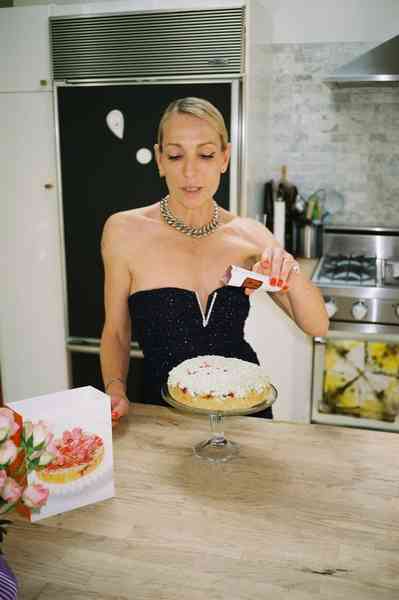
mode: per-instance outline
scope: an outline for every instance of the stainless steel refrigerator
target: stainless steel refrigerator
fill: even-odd
[[[240,80],[214,79],[209,81],[165,82],[159,83],[63,84],[56,85],[55,94],[59,176],[61,187],[61,206],[64,252],[64,279],[65,283],[67,335],[66,345],[69,351],[71,386],[91,385],[102,389],[99,355],[99,343],[104,320],[103,295],[103,269],[100,250],[101,233],[106,220],[112,213],[154,203],[167,192],[155,165],[153,151],[158,124],[163,111],[170,102],[180,97],[193,96],[206,98],[218,107],[225,117],[233,147],[233,153],[229,173],[224,176],[216,197],[218,204],[239,213],[238,192],[240,188],[241,96]],[[139,399],[142,394],[142,354],[133,336],[128,384],[129,398]]]

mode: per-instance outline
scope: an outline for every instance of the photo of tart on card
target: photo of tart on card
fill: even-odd
[[[36,471],[36,476],[41,480],[48,483],[63,485],[76,481],[80,481],[84,477],[86,477],[100,466],[103,460],[104,454],[104,443],[102,437],[96,434],[90,434],[77,427],[63,431],[62,435],[59,439],[55,439],[54,443],[58,453],[54,460],[48,464],[45,468]]]
[[[230,265],[226,271],[223,281],[226,285],[254,289],[262,289],[269,292],[277,292],[281,291],[281,287],[277,286],[272,286],[270,283],[270,276],[261,274],[238,266]]]

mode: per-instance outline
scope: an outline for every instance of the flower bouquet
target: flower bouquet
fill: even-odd
[[[0,408],[0,548],[10,522],[7,517],[14,510],[32,522],[111,498],[115,495],[113,473],[112,425],[109,396],[90,386],[86,386],[17,401]],[[0,600],[6,570],[4,556],[0,555]]]
[[[14,509],[24,515],[29,517],[32,512],[39,512],[42,506],[46,504],[49,493],[48,489],[42,483],[28,484],[28,476],[30,472],[43,469],[51,462],[57,458],[58,450],[54,443],[53,435],[42,420],[35,424],[29,421],[23,422],[22,417],[9,408],[1,406],[0,411],[0,514],[9,513]],[[9,521],[0,519],[0,545]]]
[[[53,434],[49,432],[45,423],[41,421],[34,425],[29,421],[23,423],[22,417],[7,407],[0,407],[0,514],[10,513],[14,509],[29,517],[32,511],[38,511],[46,504],[49,494],[48,488],[41,484],[28,485],[28,476],[29,472],[43,468],[56,458],[58,451],[53,441]],[[2,554],[2,546],[7,529],[11,522],[7,519],[0,519],[0,589],[7,593],[6,597],[11,599],[17,597],[17,580]]]

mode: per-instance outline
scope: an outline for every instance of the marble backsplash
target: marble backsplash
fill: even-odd
[[[268,178],[278,178],[283,164],[287,164],[289,180],[295,182],[301,194],[306,197],[319,188],[338,191],[344,198],[345,210],[333,216],[332,223],[356,225],[374,225],[399,227],[399,87],[359,87],[331,89],[321,80],[337,68],[375,46],[371,43],[272,44],[272,79],[268,130],[271,135],[270,153],[267,163]]]

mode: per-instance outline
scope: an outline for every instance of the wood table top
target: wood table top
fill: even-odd
[[[192,454],[192,445],[210,436],[207,417],[192,416],[167,408],[134,404],[128,418],[114,432],[114,449],[116,497],[33,524],[14,519],[4,546],[6,557],[20,581],[22,600],[131,600],[252,600],[256,598],[279,600],[372,600],[399,599],[399,435],[392,433],[318,425],[272,422],[252,417],[232,417],[225,420],[225,436],[241,444],[240,455],[226,464],[206,464]]]

